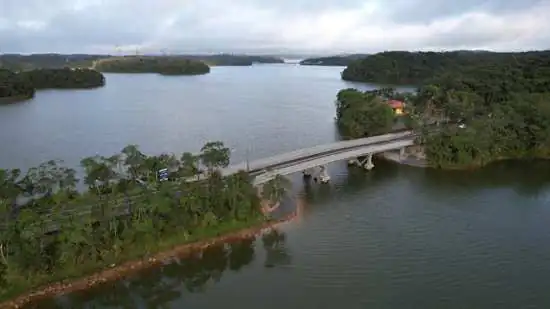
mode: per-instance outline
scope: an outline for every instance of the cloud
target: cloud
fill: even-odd
[[[0,21],[0,52],[90,52],[113,53],[116,49],[128,51],[138,48],[145,52],[164,50],[178,52],[316,53],[323,54],[346,52],[376,52],[385,50],[464,49],[518,50],[550,48],[550,2],[531,0],[516,1],[494,0],[481,1],[477,0],[446,1],[436,0],[280,0],[276,1],[258,0],[161,0],[157,1],[135,0],[15,0],[1,0]]]

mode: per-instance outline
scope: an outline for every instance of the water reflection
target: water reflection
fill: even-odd
[[[513,189],[518,195],[530,197],[536,196],[547,191],[550,187],[550,160],[542,160],[520,161],[511,160],[493,163],[483,168],[470,171],[445,171],[430,169],[425,169],[422,174],[417,171],[409,171],[407,176],[417,179],[424,184],[423,187],[428,188],[433,191],[452,191],[467,192],[473,190],[479,190],[496,189],[506,187]]]
[[[292,261],[285,245],[286,238],[285,234],[277,229],[273,228],[266,231],[260,236],[255,236],[239,240],[229,244],[209,247],[186,258],[169,261],[159,268],[144,271],[128,279],[103,285],[92,290],[77,292],[31,305],[25,308],[55,309],[76,308],[126,308],[130,309],[143,308],[170,308],[170,303],[183,297],[187,293],[201,293],[222,280],[224,272],[227,276],[227,271],[238,272],[247,266],[252,265],[257,256],[255,248],[258,241],[262,243],[258,247],[265,249],[265,258],[263,265],[270,268],[287,265]]]

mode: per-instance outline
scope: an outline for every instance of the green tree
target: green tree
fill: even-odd
[[[227,167],[230,162],[230,149],[224,146],[223,142],[219,141],[215,141],[206,143],[201,149],[200,159],[203,165],[207,168],[210,173],[216,169],[223,168]]]

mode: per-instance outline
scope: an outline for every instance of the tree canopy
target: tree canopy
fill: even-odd
[[[344,137],[351,138],[358,138],[381,134],[389,132],[393,126],[395,118],[393,110],[387,103],[386,99],[377,91],[370,91],[362,92],[355,89],[345,89],[338,92],[336,103],[336,119],[340,130]]]
[[[0,69],[0,103],[4,99],[16,98],[19,99],[25,99],[32,98],[35,92],[35,88],[26,80],[16,73],[8,70]]]
[[[128,145],[118,154],[106,157],[98,155],[82,159],[81,164],[85,172],[83,183],[90,189],[81,193],[76,190],[78,182],[75,170],[63,166],[61,161],[50,160],[23,173],[19,170],[0,170],[0,281],[0,299],[8,297],[49,282],[83,275],[129,259],[137,259],[159,250],[168,249],[175,245],[211,236],[233,229],[239,228],[264,220],[260,207],[259,198],[248,174],[244,171],[222,178],[219,169],[229,164],[229,152],[222,142],[210,142],[205,145],[199,154],[185,153],[180,156],[165,154],[150,156],[143,154],[136,145]],[[158,173],[163,169],[167,169],[167,180]],[[208,178],[198,177],[205,174],[208,169]]]
[[[60,69],[39,69],[28,71],[24,71],[19,74],[22,78],[30,83],[35,89],[68,88],[74,89],[77,88],[93,88],[100,87],[105,85],[105,78],[100,72],[89,69],[79,69],[64,68]]]

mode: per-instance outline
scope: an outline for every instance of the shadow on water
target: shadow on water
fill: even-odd
[[[75,292],[68,295],[50,299],[31,305],[25,308],[55,309],[76,308],[126,308],[130,309],[143,308],[170,308],[170,303],[183,297],[187,293],[201,293],[206,291],[209,287],[218,283],[223,279],[223,275],[229,272],[238,272],[251,265],[257,258],[256,243],[261,242],[260,246],[265,252],[264,267],[272,268],[289,264],[291,259],[285,245],[286,238],[284,233],[272,227],[260,236],[255,236],[224,245],[212,246],[183,259],[175,259],[158,268],[143,271],[134,276],[127,279],[102,285],[102,286],[86,291]]]
[[[518,194],[522,196],[536,196],[547,191],[550,186],[550,160],[526,160],[524,161],[510,160],[497,162],[476,170],[450,171],[446,171],[431,169],[423,169],[419,171],[416,169],[408,169],[405,173],[424,188],[431,191],[443,193],[450,192],[454,194],[471,192],[473,190],[485,190],[492,189],[509,188],[513,190]]]

